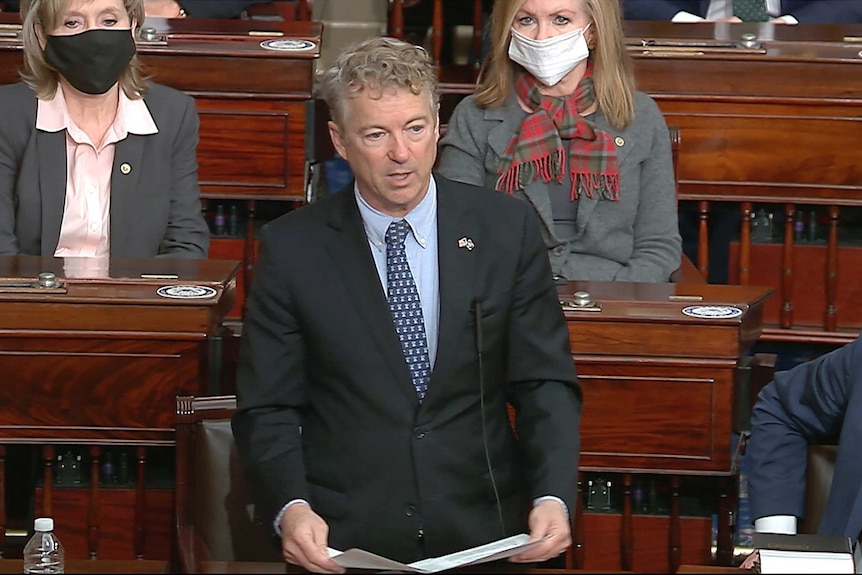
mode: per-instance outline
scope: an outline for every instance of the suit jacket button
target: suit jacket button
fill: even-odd
[[[411,504],[409,504],[405,506],[405,516],[410,517],[414,516],[415,512],[415,506]]]

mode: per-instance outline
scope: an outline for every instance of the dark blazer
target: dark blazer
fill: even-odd
[[[580,398],[565,325],[536,218],[529,205],[508,196],[437,177],[440,310],[438,351],[427,395],[420,407],[395,331],[352,188],[283,216],[262,229],[262,249],[249,299],[237,380],[238,410],[233,427],[239,453],[257,486],[265,520],[271,522],[283,505],[296,498],[306,499],[330,526],[330,546],[341,550],[355,546],[405,562],[444,554],[527,530],[526,517],[534,497],[555,494],[575,512],[578,468]],[[478,369],[476,301],[480,301],[483,372]],[[518,439],[509,426],[506,401],[518,410]],[[464,237],[471,239],[475,248],[458,247]],[[494,499],[497,490],[504,527]],[[484,387],[484,409],[478,391]]]
[[[793,15],[800,23],[857,23],[862,22],[862,2],[855,0],[781,0],[781,15]],[[709,0],[623,0],[624,18],[632,20],[669,20],[680,11],[684,11],[704,17],[709,5]]]
[[[270,1],[271,0],[178,0],[179,4],[186,12],[189,17],[200,18],[235,18],[240,16],[242,12],[249,8],[249,6]]]
[[[159,131],[152,135],[131,135],[116,144],[111,184],[110,225],[110,255],[114,257],[153,257],[157,256],[206,258],[210,234],[202,215],[197,175],[198,118],[193,99],[173,89],[152,83],[144,99]],[[65,131],[45,132],[36,129],[37,98],[23,82],[0,87],[0,194],[0,254],[21,254],[53,256],[58,243],[65,201],[67,152]],[[120,168],[122,164],[131,165],[131,171],[124,175]]]
[[[838,453],[830,495],[818,529],[819,533],[857,538],[862,530],[862,458],[858,452],[862,437],[862,337],[828,354],[775,375],[775,380],[762,390],[753,409],[751,438],[748,447],[751,467],[749,493],[753,518],[774,515],[791,515],[804,518],[807,446],[811,444],[839,442]]]

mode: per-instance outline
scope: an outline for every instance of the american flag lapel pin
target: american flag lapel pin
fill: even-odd
[[[458,240],[458,248],[465,248],[470,252],[475,246],[471,238],[463,237]]]

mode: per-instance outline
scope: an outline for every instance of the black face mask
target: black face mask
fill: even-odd
[[[93,29],[78,34],[66,36],[49,35],[46,42],[45,55],[46,62],[57,70],[73,87],[81,92],[94,95],[104,94],[116,83],[136,52],[136,48],[130,29]]]

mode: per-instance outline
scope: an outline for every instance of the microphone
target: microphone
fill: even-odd
[[[475,336],[475,341],[478,364],[478,370],[481,425],[484,453],[491,483],[495,498],[501,530],[502,537],[506,537],[506,532],[501,502],[496,482],[490,457],[489,446],[487,431],[484,392],[483,338],[482,321],[482,303],[480,298],[475,298],[473,304]]]

